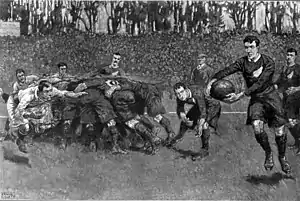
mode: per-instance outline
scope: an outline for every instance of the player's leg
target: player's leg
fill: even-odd
[[[296,148],[296,154],[299,155],[300,153],[300,126],[299,121],[297,118],[299,117],[299,113],[300,105],[299,101],[294,101],[285,104],[285,109],[286,115],[288,119],[289,123],[289,127],[288,127],[290,132],[293,137],[295,142],[294,145],[290,146],[290,148]]]
[[[263,104],[258,102],[254,102],[253,100],[250,100],[250,104],[248,110],[248,117],[247,122],[251,122],[254,132],[256,141],[260,144],[265,153],[265,159],[264,166],[266,170],[272,170],[274,166],[273,156],[270,144],[268,138],[268,136],[264,129],[264,121],[265,121],[264,117],[265,109]]]
[[[10,127],[10,134],[14,140],[13,140],[17,145],[20,151],[24,153],[26,153],[28,152],[27,145],[25,141],[25,137],[28,135],[29,131],[29,124],[24,124],[14,127]]]
[[[61,115],[61,121],[60,125],[57,125],[60,127],[61,131],[58,138],[59,142],[59,147],[64,150],[66,149],[67,145],[67,140],[71,135],[74,140],[75,137],[73,132],[72,134],[72,123],[75,118],[76,118],[76,112],[80,109],[77,104],[77,100],[70,99],[66,98],[68,99],[65,99],[63,104],[61,108],[62,108]]]
[[[142,123],[139,116],[136,116],[136,117],[132,119],[125,122],[126,125],[133,130],[139,133],[144,140],[145,140],[145,144],[144,148],[145,150],[149,150],[150,154],[155,154],[156,151],[154,143],[152,134],[148,129],[144,123]]]
[[[275,128],[275,140],[278,150],[278,158],[281,165],[282,171],[286,173],[287,174],[291,173],[291,167],[287,160],[286,156],[285,156],[287,140],[287,135],[284,129],[284,125]]]
[[[287,134],[285,131],[285,125],[287,122],[281,98],[280,99],[279,93],[272,93],[274,94],[269,94],[269,96],[266,102],[267,102],[267,107],[266,116],[268,119],[270,129],[271,128],[275,128],[275,140],[278,150],[278,158],[281,165],[282,171],[288,174],[291,172],[291,167],[287,160],[286,156],[285,156],[287,140]]]
[[[182,140],[185,134],[188,129],[194,129],[197,124],[197,122],[200,116],[200,111],[199,113],[198,107],[194,106],[187,112],[186,117],[191,121],[193,121],[193,125],[187,125],[185,122],[181,121],[179,131],[177,135],[170,140],[170,143],[167,144],[168,148],[169,147],[175,146],[178,142]]]
[[[210,136],[212,132],[216,132],[217,127],[221,112],[221,106],[219,102],[215,104],[209,104],[207,111],[207,116],[205,124],[203,126],[203,131],[201,136],[202,144],[202,149],[208,152],[209,146],[209,142]]]

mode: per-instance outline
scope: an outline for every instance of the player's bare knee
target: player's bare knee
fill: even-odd
[[[204,130],[209,129],[209,125],[206,121],[203,125],[203,128]]]
[[[108,127],[111,127],[116,125],[116,121],[113,119],[111,119],[107,124]]]
[[[254,132],[256,135],[262,134],[264,131],[264,125],[263,121],[259,120],[254,120],[252,124]]]
[[[164,117],[160,114],[159,114],[155,116],[154,119],[156,122],[160,123],[160,122],[163,118]]]
[[[276,128],[275,129],[275,135],[278,136],[283,136],[285,133],[284,125]]]

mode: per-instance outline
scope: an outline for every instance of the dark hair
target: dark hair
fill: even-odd
[[[252,43],[254,40],[256,44],[256,47],[258,47],[260,43],[260,41],[257,37],[252,35],[249,35],[245,37],[243,41],[245,44],[247,42]]]
[[[297,50],[293,48],[288,48],[287,51],[287,53],[291,53],[294,52],[296,56],[297,54]]]
[[[17,74],[24,73],[25,75],[25,70],[23,69],[17,69],[16,72],[16,77],[17,75]]]
[[[182,87],[185,89],[188,87],[182,82],[177,82],[173,87],[173,89],[174,91]]]
[[[48,88],[51,84],[49,81],[45,80],[41,80],[38,85],[38,91],[42,91],[45,89],[43,88]]]
[[[68,67],[66,63],[65,62],[61,62],[57,64],[58,69],[59,68],[63,66],[64,66]]]
[[[116,55],[121,56],[119,52],[116,52],[112,55]]]

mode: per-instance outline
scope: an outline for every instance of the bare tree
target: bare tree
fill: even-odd
[[[293,34],[297,33],[297,30],[298,22],[300,18],[300,13],[298,11],[298,7],[296,3],[294,2],[285,2],[285,6],[286,6],[290,9],[290,13],[292,14],[288,14],[287,11],[285,14],[289,16],[292,21],[293,26],[292,31]]]
[[[246,20],[246,13],[248,10],[248,6],[246,1],[242,2],[236,1],[234,2],[226,2],[226,10],[228,13],[230,17],[234,22],[235,26],[235,28],[239,30],[242,29],[245,24]]]

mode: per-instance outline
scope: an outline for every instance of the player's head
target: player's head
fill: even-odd
[[[189,92],[188,88],[184,83],[180,82],[176,83],[173,87],[173,89],[177,98],[180,100],[185,101],[189,96]]]
[[[251,60],[256,58],[258,54],[260,41],[257,37],[252,35],[249,35],[245,37],[243,41],[245,49],[246,52],[249,59]]]
[[[17,69],[16,72],[16,77],[18,82],[24,83],[26,79],[25,73],[24,69]]]
[[[199,54],[197,59],[198,63],[198,65],[201,65],[205,63],[206,61],[207,55],[205,54]]]
[[[287,48],[287,52],[286,56],[287,62],[288,64],[292,64],[292,66],[295,62],[295,61],[297,54],[297,50],[293,48],[289,48],[288,50]]]
[[[60,75],[65,75],[67,71],[68,66],[67,65],[66,63],[62,62],[58,63],[57,65],[59,72]]]
[[[49,98],[51,93],[53,90],[52,84],[49,81],[45,80],[41,80],[38,85],[38,90],[39,94],[43,96],[44,97]]]
[[[113,54],[112,63],[113,64],[111,64],[113,68],[115,68],[119,67],[119,63],[121,59],[121,57],[120,53],[116,52]]]

